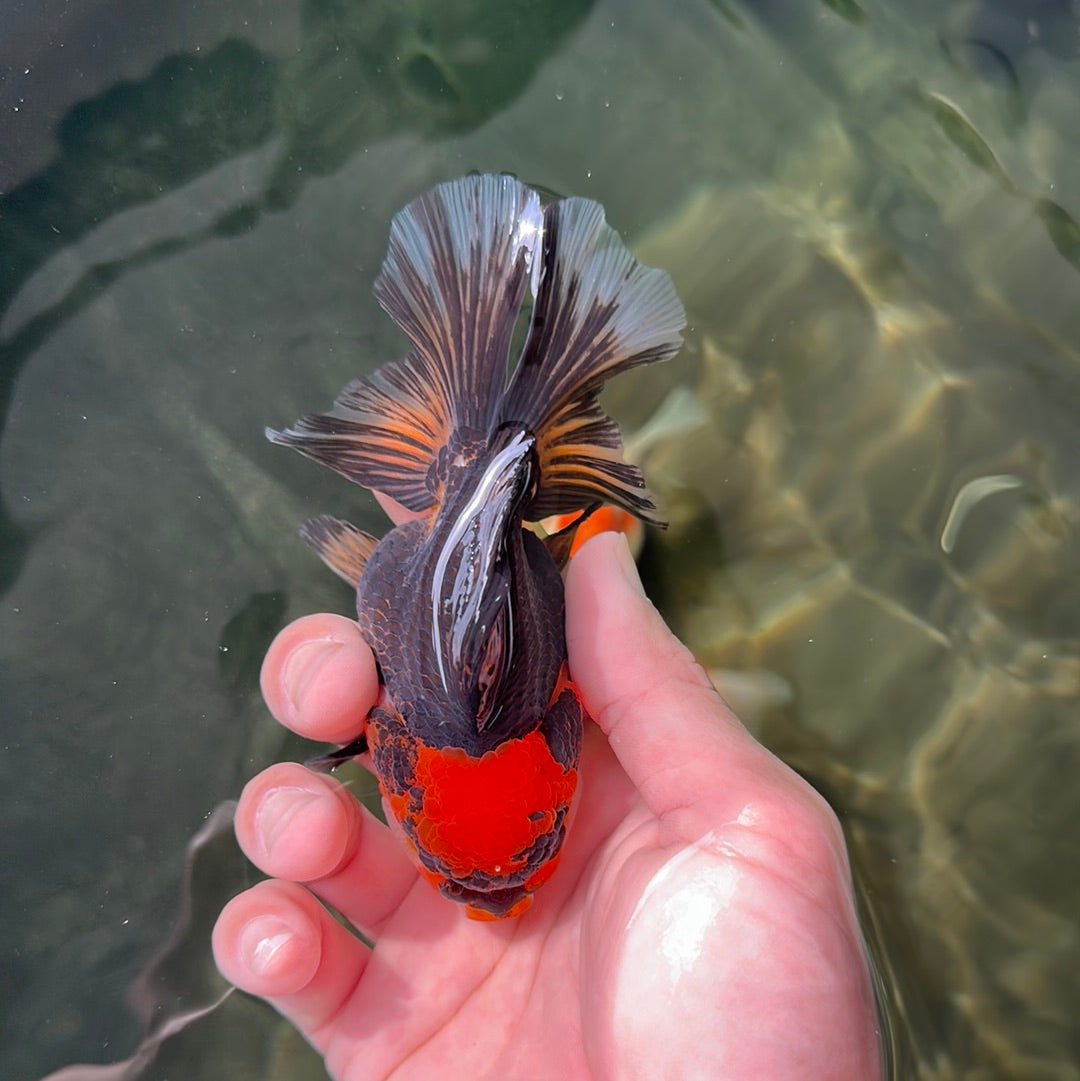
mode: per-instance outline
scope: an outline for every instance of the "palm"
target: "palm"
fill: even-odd
[[[347,1081],[375,1078],[537,1078],[872,1078],[878,1074],[873,1007],[838,826],[818,796],[747,736],[645,603],[619,594],[610,557],[598,540],[576,557],[568,586],[568,638],[574,675],[599,726],[589,725],[583,750],[581,794],[558,871],[522,918],[475,923],[417,877],[398,839],[334,790],[288,819],[271,854],[258,842],[259,810],[270,793],[331,784],[291,766],[273,767],[246,790],[236,827],[247,852],[273,875],[305,882],[375,944],[371,950],[342,930],[297,886],[270,882],[237,899],[221,918],[215,944],[225,974],[276,1004],[325,1056],[332,1076]],[[274,911],[296,926],[296,910],[319,927],[315,936],[296,935],[256,979],[243,963],[243,932]]]

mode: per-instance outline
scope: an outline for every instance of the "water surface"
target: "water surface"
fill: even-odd
[[[367,495],[262,440],[262,428],[326,406],[346,379],[397,355],[403,346],[370,297],[392,213],[429,184],[473,170],[507,170],[551,192],[597,197],[645,261],[671,269],[693,324],[681,358],[612,387],[611,408],[633,430],[674,387],[690,390],[708,419],[691,434],[648,444],[646,467],[673,520],[643,555],[648,586],[672,624],[738,701],[757,734],[827,794],[847,830],[898,1078],[1079,1078],[1080,868],[1077,697],[1080,687],[1080,434],[1080,17],[1071,2],[821,0],[408,4],[281,0],[183,6],[89,0],[16,7],[0,41],[0,789],[4,794],[0,1075],[31,1080],[71,1062],[116,1062],[172,1017],[211,1004],[221,992],[205,940],[215,911],[253,876],[222,829],[185,851],[214,808],[271,760],[307,753],[270,722],[257,696],[258,659],[284,621],[314,609],[349,610],[350,598],[295,539],[299,519],[329,510],[379,533],[384,524]],[[320,1077],[319,1063],[261,1006],[238,996],[168,1041],[142,1076]]]

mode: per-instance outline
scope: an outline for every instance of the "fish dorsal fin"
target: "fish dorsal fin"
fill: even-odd
[[[301,538],[313,548],[328,567],[355,589],[361,578],[367,562],[378,543],[377,539],[347,522],[325,514],[306,520],[300,530]]]
[[[606,221],[600,204],[586,199],[570,198],[550,204],[544,211],[543,242],[533,316],[528,339],[504,399],[500,420],[527,422],[537,435],[541,477],[540,488],[527,513],[531,519],[576,509],[599,498],[615,504],[648,521],[660,521],[638,469],[624,461],[618,427],[600,408],[596,397],[605,380],[632,367],[669,358],[679,349],[685,314],[668,273],[640,265]]]
[[[384,365],[370,377],[353,380],[340,395],[331,414],[305,416],[285,431],[266,430],[271,441],[292,447],[365,487],[384,492],[414,512],[430,511],[440,497],[439,453],[455,430],[488,431],[505,387],[509,346],[527,282],[533,272],[543,219],[537,194],[507,175],[484,175],[442,184],[414,200],[394,217],[386,259],[373,287],[377,300],[414,344],[404,360]]]

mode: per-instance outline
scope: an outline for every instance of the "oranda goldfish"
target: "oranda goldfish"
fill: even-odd
[[[306,416],[284,431],[267,431],[271,441],[293,447],[362,486],[385,493],[421,517],[393,529],[380,541],[339,519],[323,516],[305,522],[301,534],[335,572],[355,586],[358,624],[378,663],[383,689],[359,739],[330,758],[343,759],[369,750],[385,804],[404,829],[423,875],[477,919],[519,915],[556,867],[577,782],[584,713],[567,668],[562,575],[575,527],[541,540],[522,523],[608,504],[647,522],[662,524],[639,469],[623,459],[619,429],[597,402],[606,379],[633,366],[669,358],[679,349],[685,316],[668,274],[638,264],[593,201],[572,197],[542,205],[538,194],[508,176],[485,175],[442,184],[412,202],[392,220],[388,254],[374,285],[376,299],[412,342],[407,356],[347,385],[328,414]],[[524,345],[511,365],[511,340],[526,296],[532,305]]]

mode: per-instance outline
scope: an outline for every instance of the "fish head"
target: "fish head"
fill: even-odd
[[[420,873],[446,897],[465,905],[470,918],[493,919],[520,915],[531,905],[533,892],[549,880],[557,867],[576,785],[583,713],[575,692],[562,680],[542,721],[522,736],[505,739],[486,750],[434,745],[423,738],[424,727],[388,708],[376,710],[369,719],[369,741],[386,804],[412,847]]]

